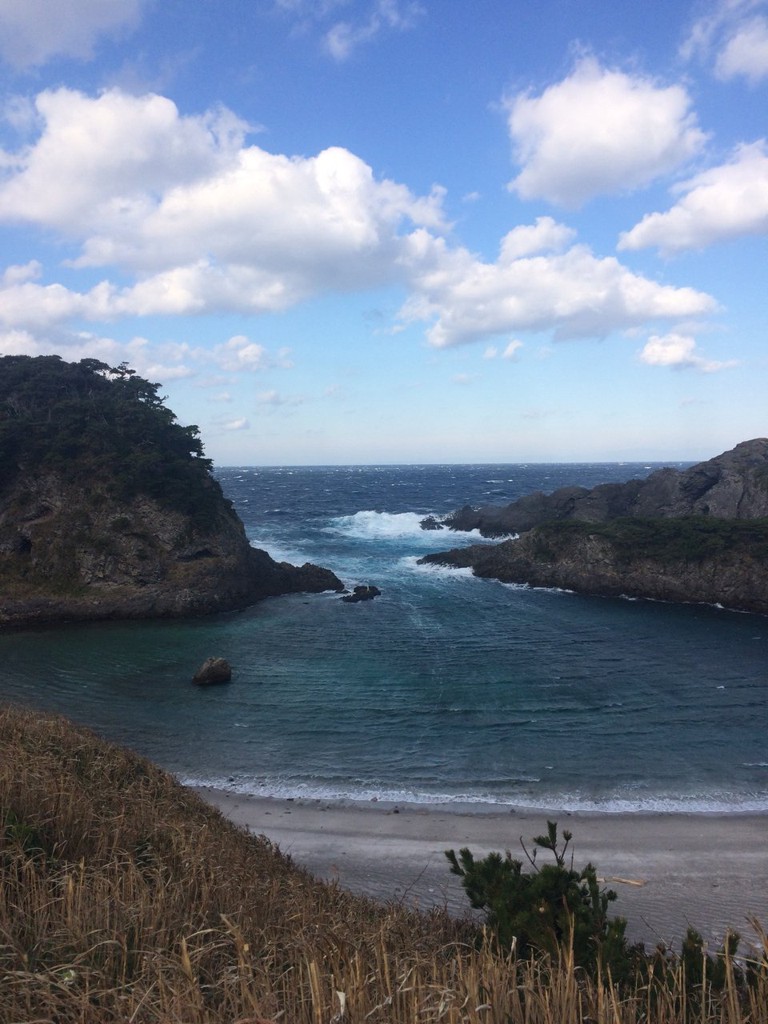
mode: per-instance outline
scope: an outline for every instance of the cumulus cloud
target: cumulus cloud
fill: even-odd
[[[222,423],[222,429],[229,431],[238,431],[250,429],[250,422],[245,418],[239,418]]]
[[[404,322],[423,321],[432,323],[426,334],[431,345],[440,348],[482,340],[523,330],[554,331],[555,337],[604,336],[617,329],[624,329],[656,320],[676,319],[711,312],[717,307],[711,296],[690,288],[661,285],[629,270],[616,259],[596,257],[585,245],[574,245],[560,253],[513,256],[516,247],[503,238],[498,261],[486,264],[464,248],[449,248],[444,239],[436,238],[421,229],[409,238],[412,294],[399,313]]]
[[[197,117],[183,117],[171,101],[155,94],[135,98],[113,88],[94,98],[69,90],[46,91],[37,97],[38,135],[0,160],[0,222],[33,224],[79,247],[69,266],[74,271],[103,269],[104,280],[82,291],[43,280],[43,268],[35,262],[9,268],[0,281],[0,323],[8,330],[37,331],[76,320],[105,321],[128,317],[201,315],[222,312],[256,314],[283,310],[317,294],[399,285],[409,292],[400,320],[428,322],[428,340],[437,347],[500,337],[524,330],[554,331],[556,337],[599,335],[653,321],[699,315],[715,308],[711,297],[692,289],[663,286],[629,271],[613,258],[600,258],[576,242],[573,230],[548,216],[514,228],[502,238],[498,260],[490,263],[446,241],[441,188],[419,197],[398,182],[376,178],[369,166],[348,150],[335,146],[314,156],[288,157],[248,144],[248,126],[222,108]],[[290,365],[290,352],[272,353],[241,335],[214,348],[216,365],[226,373]]]
[[[138,25],[145,0],[56,0],[52,9],[51,0],[1,0],[0,5],[0,54],[5,61],[18,69],[42,65],[52,57],[61,56],[89,59],[99,38],[129,31]]]
[[[709,13],[695,21],[688,36],[681,47],[681,56],[689,60],[695,57],[707,62],[713,62],[715,74],[721,81],[743,76],[753,85],[768,76],[768,17],[759,12],[767,7],[766,0],[720,0]]]
[[[674,333],[651,336],[639,354],[640,360],[648,365],[668,367],[679,369],[695,369],[709,374],[738,365],[738,361],[716,361],[703,358],[696,350],[696,341],[692,336]]]
[[[0,221],[38,223],[82,244],[74,267],[116,266],[136,276],[136,284],[100,296],[111,301],[114,315],[182,314],[231,309],[251,313],[283,309],[325,289],[354,290],[393,282],[403,224],[443,229],[442,189],[420,198],[392,180],[376,180],[369,165],[344,148],[334,147],[308,158],[277,155],[244,143],[248,126],[222,108],[200,117],[182,117],[171,100],[155,95],[133,97],[114,89],[94,98],[64,89],[40,94],[36,101],[42,129],[36,142],[5,156],[6,169],[0,180]]]
[[[523,168],[508,186],[523,199],[541,198],[568,207],[578,207],[598,194],[632,191],[675,169],[699,152],[707,138],[698,126],[687,92],[680,86],[660,86],[648,78],[602,68],[594,58],[584,58],[569,77],[538,94],[524,93],[508,101],[508,124],[516,161]]]
[[[768,235],[768,148],[764,139],[755,143],[738,147],[731,161],[705,171],[678,187],[683,196],[668,212],[647,214],[635,227],[620,236],[619,248],[627,250],[654,246],[666,253],[705,247],[711,244],[749,235]]]

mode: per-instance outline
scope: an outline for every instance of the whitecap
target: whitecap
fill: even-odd
[[[325,530],[361,540],[398,541],[404,540],[417,541],[433,549],[446,543],[445,535],[447,531],[424,530],[420,524],[427,517],[427,513],[407,512],[394,513],[372,510],[361,510],[354,514],[334,518]],[[483,540],[477,530],[471,533],[451,534],[451,543],[455,545],[454,537],[463,540]]]
[[[399,565],[412,571],[425,573],[452,578],[480,580],[480,578],[475,576],[471,567],[456,567],[432,563],[419,564],[419,556],[415,555],[402,557],[399,561]]]

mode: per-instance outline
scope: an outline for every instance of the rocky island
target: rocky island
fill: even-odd
[[[215,479],[195,426],[181,426],[158,394],[159,385],[149,383],[124,364],[114,369],[93,358],[70,364],[55,356],[9,356],[0,358],[0,623],[17,625],[83,620],[188,616],[241,608],[269,596],[298,592],[343,591],[343,585],[332,572],[308,563],[299,567],[273,560],[267,552],[251,547],[241,521]]]
[[[662,469],[643,479],[591,488],[566,487],[547,495],[536,493],[502,508],[462,509],[438,523],[453,530],[478,530],[486,537],[517,535],[498,544],[480,544],[425,556],[420,562],[472,568],[475,575],[505,582],[567,589],[586,594],[719,604],[727,608],[768,614],[768,439],[762,438],[740,443],[734,449],[685,470]]]

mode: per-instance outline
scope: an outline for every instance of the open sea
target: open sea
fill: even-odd
[[[466,572],[416,565],[421,554],[477,541],[472,535],[421,531],[418,520],[469,504],[505,504],[531,491],[643,477],[659,466],[643,464],[223,468],[216,474],[241,515],[252,543],[281,560],[318,563],[334,570],[349,585],[375,583],[383,595],[370,603],[346,604],[336,595],[297,595],[265,601],[244,611],[196,620],[84,625],[0,633],[0,698],[61,713],[151,758],[186,782],[263,795],[326,800],[493,804],[572,810],[739,811],[768,809],[768,618],[709,607],[587,597],[476,580]],[[190,678],[206,657],[224,655],[234,667],[231,685],[206,689],[193,686]]]

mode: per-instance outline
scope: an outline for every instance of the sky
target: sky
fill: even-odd
[[[0,0],[0,353],[125,362],[155,383],[182,424],[198,424],[207,453],[218,466],[699,460],[709,458],[748,438],[768,435],[768,0],[210,0]]]

